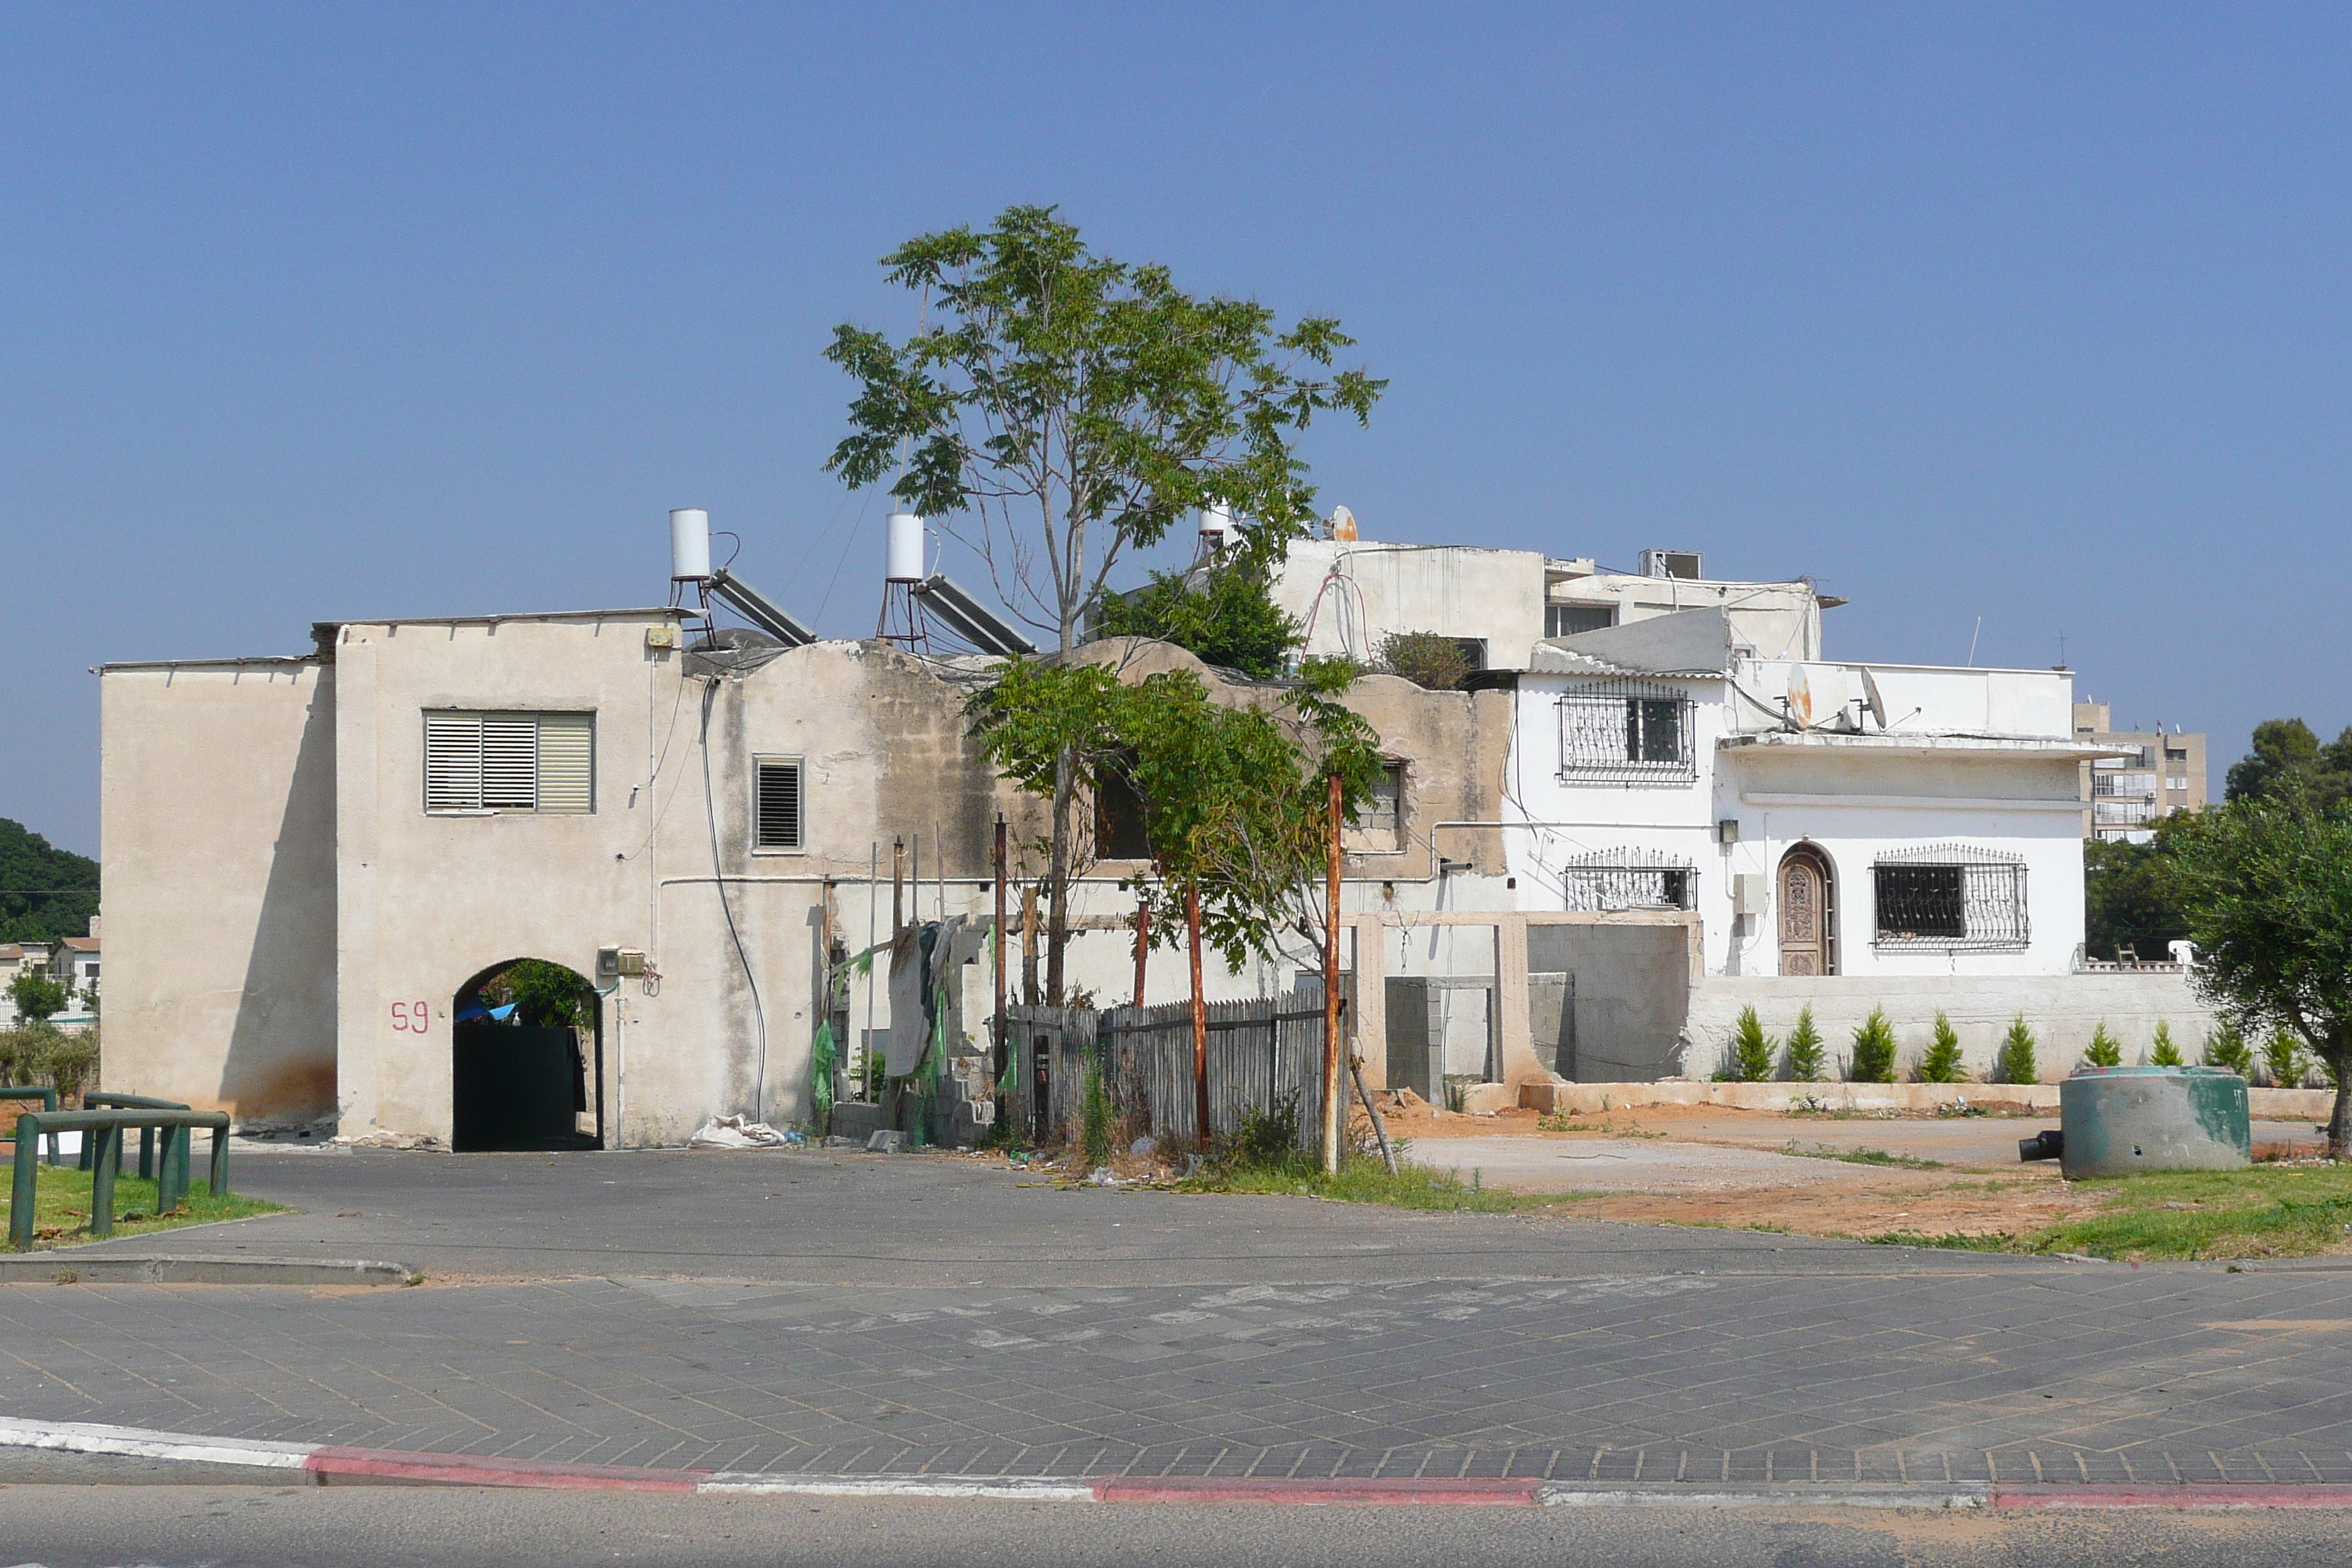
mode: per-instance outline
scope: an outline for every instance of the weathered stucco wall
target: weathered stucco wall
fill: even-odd
[[[227,1110],[245,1123],[304,1123],[333,1113],[336,1098],[336,874],[334,854],[334,668],[312,659],[278,659],[224,665],[110,666],[101,677],[101,860],[107,902],[103,1089],[181,1100],[197,1108]]]

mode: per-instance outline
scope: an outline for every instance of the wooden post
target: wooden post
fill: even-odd
[[[893,940],[905,929],[905,911],[904,901],[907,868],[907,847],[903,836],[894,836],[893,862],[893,921],[891,930]]]
[[[1009,1037],[1007,1013],[1006,935],[1007,911],[1007,826],[1000,812],[995,820],[993,848],[993,874],[994,1049],[992,1061],[992,1089],[1002,1081],[1006,1069]],[[997,1114],[1003,1114],[1005,1108],[1000,1104]]]
[[[1147,897],[1139,895],[1135,921],[1134,977],[1133,1005],[1139,1009],[1145,1005],[1150,926],[1150,908]]]
[[[1022,891],[1023,948],[1023,994],[1024,1005],[1033,1006],[1039,1005],[1038,968],[1038,931],[1035,884],[1032,882],[1024,885]]]
[[[1196,1100],[1197,1144],[1204,1154],[1212,1148],[1213,1140],[1207,1054],[1207,1032],[1201,941],[1200,899],[1197,882],[1188,882],[1186,891]]]
[[[1327,1174],[1339,1173],[1344,1110],[1339,1028],[1339,912],[1341,873],[1341,782],[1336,772],[1328,778],[1328,832],[1323,977],[1324,996],[1322,1165]]]

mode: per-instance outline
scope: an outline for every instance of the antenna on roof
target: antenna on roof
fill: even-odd
[[[1876,682],[1869,670],[1865,668],[1859,671],[1865,696],[1864,700],[1867,708],[1882,731],[1888,728],[1887,709]]]

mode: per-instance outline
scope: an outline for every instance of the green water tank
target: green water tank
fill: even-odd
[[[2242,1078],[2211,1067],[2144,1067],[2084,1068],[2061,1084],[2062,1163],[2066,1178],[2105,1177],[2160,1171],[2239,1169],[2251,1165],[2252,1148],[2248,1086]]]

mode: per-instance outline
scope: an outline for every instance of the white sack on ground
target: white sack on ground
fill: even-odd
[[[690,1138],[688,1146],[697,1149],[731,1149],[787,1147],[799,1142],[799,1139],[762,1122],[750,1121],[744,1114],[708,1120]]]

